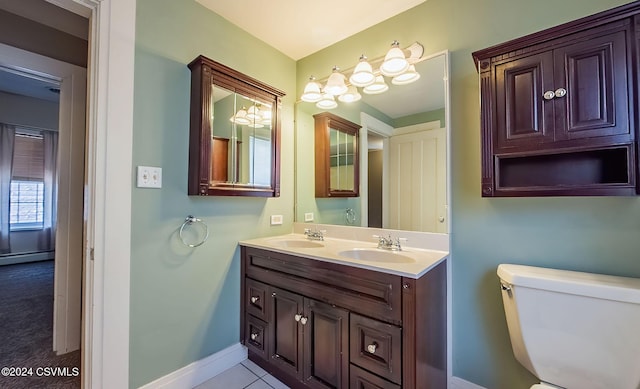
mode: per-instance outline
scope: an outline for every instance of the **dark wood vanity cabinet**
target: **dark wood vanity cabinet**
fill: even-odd
[[[472,53],[480,74],[482,147],[482,196],[590,195],[633,195],[637,193],[637,149],[636,142],[637,60],[640,1]]]
[[[444,261],[418,279],[409,278],[248,247],[242,247],[241,341],[247,346],[249,358],[292,388],[313,388],[410,389],[447,388],[446,348],[446,272]]]

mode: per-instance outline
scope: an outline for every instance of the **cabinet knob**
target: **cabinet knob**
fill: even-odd
[[[300,320],[300,322],[303,326],[304,325],[307,323],[308,318],[304,317],[303,316]]]
[[[556,97],[556,93],[554,91],[550,90],[545,92],[544,91],[543,98],[546,100],[551,100]]]
[[[301,314],[297,314],[294,316],[294,320],[297,322],[301,322],[300,321],[302,317],[302,315]]]
[[[256,333],[251,333],[251,336],[250,334],[251,339],[255,341],[258,337],[258,334]]]
[[[375,353],[378,346],[375,342],[367,346],[367,351],[372,354],[374,354]]]
[[[259,297],[253,296],[252,296],[250,300],[251,300],[251,303],[255,303],[254,304],[258,302],[259,301]]]
[[[445,220],[446,219],[442,216],[440,216],[438,220],[439,220],[440,223],[443,223]]]
[[[559,98],[563,97],[567,94],[567,90],[564,88],[559,88],[554,92],[555,97]]]

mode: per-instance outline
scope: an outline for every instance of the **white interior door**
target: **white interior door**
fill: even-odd
[[[81,342],[83,246],[84,219],[83,219],[86,110],[86,70],[79,67],[79,70],[65,75],[61,83],[60,106],[58,170],[58,219],[56,235],[54,295],[54,333],[53,347],[58,355],[78,350]]]
[[[446,128],[440,128],[393,136],[389,140],[389,200],[388,223],[387,228],[430,232],[447,233],[446,188],[447,184],[446,177]]]

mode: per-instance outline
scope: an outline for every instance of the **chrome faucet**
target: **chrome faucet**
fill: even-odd
[[[392,238],[390,233],[386,239],[384,236],[378,235],[373,236],[378,239],[378,243],[377,248],[382,249],[394,251],[401,251],[402,249],[401,244],[401,240],[407,240],[404,238]]]
[[[313,230],[309,228],[305,228],[304,231],[304,235],[310,240],[323,241],[324,237],[323,233],[327,231],[325,230]]]

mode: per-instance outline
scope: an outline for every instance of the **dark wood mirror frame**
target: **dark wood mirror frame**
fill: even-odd
[[[315,194],[316,198],[337,197],[359,197],[359,130],[361,126],[331,113],[324,112],[313,115],[315,124]],[[354,169],[354,186],[353,190],[337,190],[330,188],[330,151],[331,147],[330,140],[330,130],[332,129],[354,136],[355,140],[353,161]]]
[[[281,99],[285,93],[240,72],[200,55],[188,65],[191,71],[190,137],[189,148],[188,195],[213,196],[237,196],[278,197],[280,193],[280,125]],[[212,98],[214,85],[244,96],[254,96],[272,103],[272,122],[271,183],[270,187],[224,182],[211,185],[210,172],[213,160],[211,119],[212,115]]]

